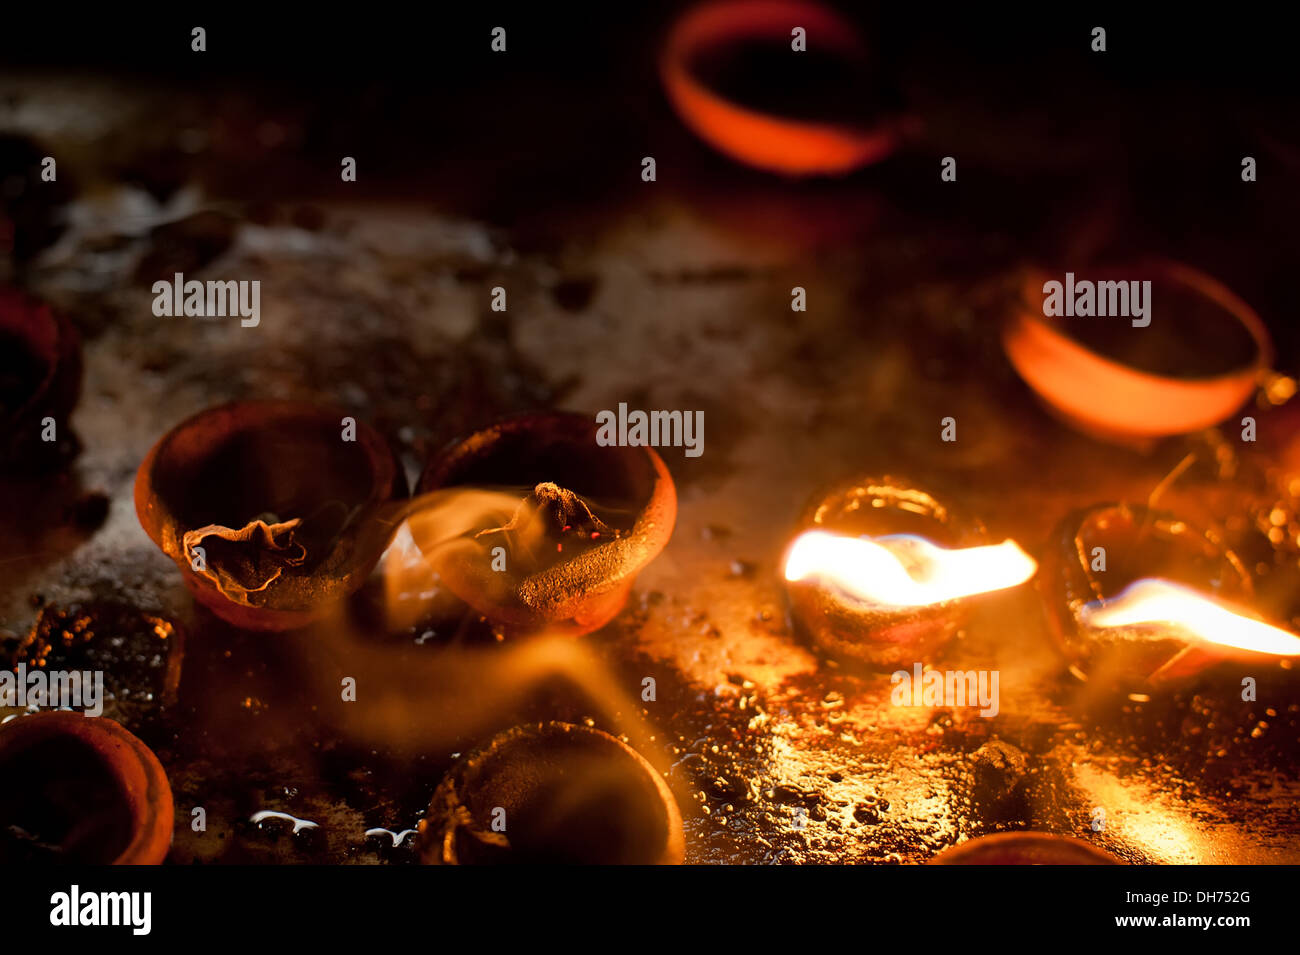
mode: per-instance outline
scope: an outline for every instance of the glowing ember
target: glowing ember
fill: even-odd
[[[1032,578],[1038,564],[1011,539],[992,545],[948,550],[914,535],[890,535],[873,538],[845,536],[811,530],[801,535],[792,546],[785,564],[785,579],[792,582],[813,578],[836,586],[850,596],[873,604],[898,607],[918,607],[1016,586]]]
[[[1134,582],[1115,598],[1088,604],[1081,609],[1080,620],[1085,625],[1099,629],[1151,626],[1175,627],[1184,639],[1220,649],[1231,649],[1286,656],[1300,656],[1300,637],[1247,615],[1233,610],[1189,588],[1160,579],[1146,578]]]

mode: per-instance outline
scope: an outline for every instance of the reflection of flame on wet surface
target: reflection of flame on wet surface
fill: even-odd
[[[1075,781],[1092,805],[1104,809],[1105,832],[1122,846],[1133,848],[1157,862],[1167,864],[1195,864],[1219,861],[1214,846],[1219,828],[1207,824],[1198,829],[1180,805],[1141,780],[1132,776],[1122,778],[1107,770],[1082,761],[1075,769]]]
[[[1300,656],[1300,637],[1230,608],[1189,588],[1159,579],[1145,578],[1134,582],[1115,598],[1086,605],[1079,611],[1082,624],[1098,629],[1172,627],[1181,636],[1204,647],[1226,652],[1241,651],[1287,656]]]
[[[539,560],[538,549],[554,537],[555,553],[563,553],[566,540],[571,548],[599,540],[618,536],[619,532],[602,521],[580,496],[551,482],[541,482],[520,502],[507,525],[480,530],[474,537],[494,539],[498,535],[513,542],[514,550],[521,551],[534,563]]]
[[[1037,563],[1012,540],[993,545],[954,549],[943,548],[915,535],[890,535],[870,539],[810,531],[801,535],[791,549],[785,563],[785,578],[792,582],[814,577],[835,585],[852,597],[882,606],[918,607],[1016,586],[1033,577]]]

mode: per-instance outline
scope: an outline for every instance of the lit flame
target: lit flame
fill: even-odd
[[[505,523],[518,506],[526,490],[511,492],[469,487],[432,491],[409,501],[404,511],[404,519],[380,562],[385,588],[388,625],[397,630],[414,625],[442,605],[458,603],[439,582],[439,572],[453,556],[467,552],[487,554],[486,547],[471,536],[478,527]],[[483,556],[484,566],[488,565],[489,557]]]
[[[1211,647],[1287,656],[1300,656],[1300,637],[1255,618],[1233,610],[1189,588],[1160,579],[1148,578],[1135,581],[1114,599],[1085,604],[1080,613],[1081,622],[1096,629],[1159,625],[1176,628],[1182,637]]]
[[[468,586],[492,604],[517,600],[533,608],[562,597],[563,575],[544,573],[566,559],[619,538],[630,523],[631,510],[588,498],[547,481],[529,487],[499,488],[460,486],[432,491],[407,501],[400,512],[400,522],[381,560],[389,625],[395,629],[405,629],[444,609],[458,618],[464,614],[454,608],[460,603],[443,581],[450,573],[460,576],[462,594]],[[514,576],[503,573],[509,567]]]
[[[873,604],[897,607],[918,607],[982,593],[1014,587],[1032,578],[1038,564],[1011,539],[1000,544],[948,550],[923,538],[910,535],[892,535],[873,538],[842,536],[820,531],[802,533],[790,550],[785,565],[785,578],[792,582],[813,578],[834,585],[853,597]]]

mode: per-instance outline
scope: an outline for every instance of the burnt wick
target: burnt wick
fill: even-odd
[[[263,591],[282,574],[285,569],[302,565],[307,558],[306,548],[295,539],[295,534],[302,523],[301,519],[269,523],[260,517],[237,529],[214,524],[184,533],[183,538],[184,552],[196,572],[208,578],[229,598],[239,600],[248,594]],[[202,560],[198,559],[195,549],[202,547]]]
[[[557,552],[562,552],[566,543],[588,544],[618,537],[618,531],[610,527],[597,517],[587,503],[575,493],[552,482],[541,482],[517,506],[509,522],[502,526],[483,530],[476,534],[476,538],[499,533],[513,536],[532,558],[536,558],[533,548],[538,543],[555,541]]]

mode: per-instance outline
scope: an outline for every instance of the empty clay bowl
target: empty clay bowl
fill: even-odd
[[[47,711],[13,719],[0,728],[0,861],[8,865],[63,863],[104,865],[159,864],[165,859],[172,840],[174,818],[172,793],[166,775],[152,750],[114,721],[68,712]]]
[[[420,822],[417,848],[425,864],[637,864],[644,865],[681,864],[684,854],[682,819],[674,797],[661,776],[645,759],[617,738],[594,728],[555,722],[516,727],[497,736],[456,765],[436,790],[427,817]]]
[[[1198,271],[1176,263],[1158,262],[1112,269],[1093,269],[1078,278],[1092,280],[1151,280],[1150,325],[1135,328],[1128,317],[1044,316],[1044,285],[1065,275],[1034,271],[1024,282],[1022,297],[1003,329],[1003,347],[1012,365],[1046,405],[1079,431],[1105,439],[1137,443],[1208,428],[1226,419],[1244,405],[1262,381],[1273,355],[1266,327],[1254,311],[1221,284]]]
[[[789,0],[720,0],[688,9],[670,30],[660,61],[660,72],[669,100],[686,125],[714,149],[750,166],[791,176],[839,175],[892,154],[901,140],[899,123],[867,105],[879,95],[865,69],[868,58],[866,47],[854,26],[829,7]],[[792,48],[794,28],[806,30],[806,49],[797,52]]]

